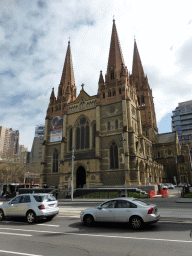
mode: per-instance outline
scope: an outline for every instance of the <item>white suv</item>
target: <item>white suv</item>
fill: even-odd
[[[3,203],[0,207],[0,220],[2,220],[6,217],[26,217],[27,220],[30,224],[36,221],[37,219],[46,217],[50,221],[54,216],[58,214],[59,212],[58,202],[52,194],[40,194],[34,193],[32,194],[24,194],[18,195],[11,200],[7,203]]]

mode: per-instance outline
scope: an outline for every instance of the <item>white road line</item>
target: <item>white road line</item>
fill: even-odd
[[[36,225],[45,226],[58,227],[60,227],[60,225],[56,225],[46,224],[38,224]]]
[[[131,237],[115,236],[100,235],[84,234],[71,233],[67,233],[65,234],[72,235],[82,236],[97,237],[112,238],[126,239],[139,240],[159,241],[172,242],[190,243],[192,243],[192,239],[191,241],[187,240],[178,240],[164,239],[148,238]]]
[[[63,232],[57,232],[50,231],[46,231],[32,230],[20,229],[6,228],[0,228],[1,231],[1,229],[4,230],[21,231],[30,232],[45,233],[49,233],[58,234],[59,233],[59,234]]]
[[[71,215],[62,215],[64,216],[61,215],[56,217],[63,218],[79,218],[77,219],[81,218],[79,216]]]
[[[0,252],[5,253],[18,255],[31,256],[41,256],[43,255],[38,255],[25,253],[17,252],[10,251],[0,250]]]
[[[27,237],[32,236],[34,235],[24,234],[14,233],[0,232],[0,236],[2,234],[7,235],[11,235],[24,236],[29,236]]]

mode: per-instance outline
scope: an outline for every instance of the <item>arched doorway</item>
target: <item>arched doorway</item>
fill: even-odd
[[[83,188],[84,185],[86,185],[86,172],[83,166],[81,166],[77,169],[76,176],[76,188]]]

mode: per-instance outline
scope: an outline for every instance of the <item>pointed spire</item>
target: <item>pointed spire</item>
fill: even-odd
[[[55,100],[54,88],[53,86],[50,98],[50,104],[53,104]]]
[[[63,71],[62,73],[60,85],[62,85],[62,93],[64,97],[65,95],[66,90],[68,86],[69,84],[71,88],[72,87],[75,85],[74,73],[73,70],[72,58],[70,45],[70,41],[68,41],[68,46],[66,55],[64,65]]]
[[[141,78],[145,76],[144,73],[144,72],[142,64],[139,53],[136,42],[135,37],[134,40],[134,51],[133,58],[132,71],[132,75]]]
[[[99,83],[103,83],[104,85],[104,80],[103,75],[101,70],[100,72]]]
[[[124,65],[123,55],[122,54],[120,45],[119,41],[116,26],[115,21],[113,18],[113,23],[111,39],[109,55],[108,62],[108,72],[111,72],[112,69],[116,71],[116,72],[121,71],[121,67],[122,63]]]

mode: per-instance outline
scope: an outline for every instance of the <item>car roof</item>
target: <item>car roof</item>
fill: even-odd
[[[24,194],[20,194],[17,196],[22,196],[31,195],[35,196],[33,195],[37,196],[40,196],[51,195],[53,194],[45,193],[28,193]]]

